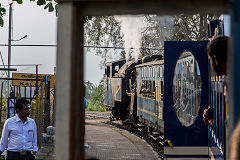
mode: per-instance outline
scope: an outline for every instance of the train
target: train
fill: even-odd
[[[207,146],[207,128],[199,117],[202,115],[204,107],[207,106],[207,79],[205,78],[202,83],[202,76],[208,76],[204,74],[200,75],[200,68],[194,54],[185,50],[186,48],[176,54],[175,60],[174,61],[170,55],[170,60],[166,60],[167,56],[155,55],[146,56],[136,62],[133,60],[126,62],[125,60],[110,62],[106,64],[105,68],[104,89],[105,97],[104,102],[105,106],[111,110],[111,119],[121,119],[128,127],[138,129],[141,133],[141,135],[147,135],[153,138],[161,144],[165,146],[166,149],[183,145]],[[205,52],[205,48],[207,41],[199,42],[201,52],[199,52],[198,59],[204,57],[205,64],[200,66],[206,66],[207,62],[207,58]],[[171,45],[166,50],[170,48],[176,43],[192,47],[193,49],[199,49],[195,44],[196,42],[177,42],[166,42],[165,46]],[[172,72],[165,67],[166,62],[171,62],[172,66]],[[170,157],[176,153],[171,153],[166,150],[165,157]],[[186,139],[193,134],[194,135],[191,144]],[[171,73],[170,80],[166,80],[165,74]],[[164,87],[170,83],[171,83],[170,89]],[[199,136],[203,136],[204,141],[200,140]],[[204,67],[205,72],[207,73],[207,67]],[[171,94],[166,96],[166,92]],[[205,57],[201,55],[205,53]],[[179,137],[182,133],[183,137]],[[167,99],[171,96],[170,100]],[[171,101],[170,106],[168,103]],[[174,131],[176,128],[178,131]]]
[[[104,80],[105,98],[104,102],[105,106],[111,110],[111,119],[120,119],[130,127],[139,129],[144,128],[143,131],[157,140],[163,140],[162,144],[164,147],[164,159],[173,158],[214,159],[226,159],[227,155],[226,146],[229,144],[227,134],[229,129],[226,124],[228,123],[228,106],[226,103],[224,95],[224,76],[217,76],[210,64],[206,52],[206,46],[209,41],[220,35],[224,35],[223,25],[225,24],[223,16],[218,19],[211,20],[209,24],[209,40],[205,41],[170,41],[164,42],[164,57],[161,55],[154,55],[146,56],[136,62],[134,60],[126,61],[124,60],[107,63],[105,67],[105,76]],[[203,111],[209,106],[213,108],[213,125],[209,126],[205,125],[202,120]]]

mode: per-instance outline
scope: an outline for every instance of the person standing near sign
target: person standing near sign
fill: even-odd
[[[34,154],[36,153],[38,149],[37,144],[37,129],[35,121],[29,117],[30,112],[31,108],[30,109],[29,101],[23,98],[16,100],[16,104],[15,106],[17,115],[13,117],[6,120],[3,128],[2,135],[0,143],[0,153],[1,155],[6,148],[7,150],[7,160],[35,160]]]

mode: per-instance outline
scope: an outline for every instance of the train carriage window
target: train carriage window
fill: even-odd
[[[161,102],[163,102],[164,98],[164,88],[163,81],[161,81]]]
[[[150,76],[148,77],[152,77],[152,67],[150,67]]]
[[[152,70],[153,76],[155,79],[155,75],[156,71],[154,66]]]
[[[145,70],[145,77],[148,77],[147,73],[147,69],[149,68],[144,68]]]
[[[159,72],[158,73],[158,77],[161,78],[161,67],[159,66],[158,68]]]
[[[153,68],[151,66],[151,75],[149,76],[153,77]]]
[[[151,70],[148,66],[148,79],[150,76]]]
[[[145,70],[146,69],[142,68],[143,78],[145,77]]]
[[[156,75],[154,75],[156,79],[158,77],[157,70],[158,72],[158,67],[155,66],[154,69],[154,73]]]
[[[147,66],[146,71],[146,77],[149,77],[149,68]]]
[[[173,98],[174,106],[173,106],[176,112],[176,114],[180,122],[185,126],[189,126],[193,124],[198,114],[199,108],[200,110],[201,96],[201,76],[194,67],[199,65],[191,52],[183,52],[180,56],[176,64],[174,75],[172,92],[173,90]]]
[[[156,79],[157,75],[157,69],[155,65],[154,67],[154,76]]]
[[[144,68],[144,76],[146,79],[147,75],[147,68]]]
[[[145,71],[143,67],[142,70],[142,77],[145,77]]]
[[[143,77],[146,77],[145,67],[144,69],[143,67]]]
[[[163,69],[164,68],[160,67],[160,76],[162,79],[163,75]]]
[[[144,68],[144,76],[146,79],[147,75],[147,68]]]
[[[153,72],[153,67],[151,67],[151,77],[154,77]]]
[[[155,99],[155,80],[142,80],[142,84],[141,82],[140,85],[139,94],[143,97],[152,98],[150,99]]]
[[[155,77],[155,76],[156,70],[155,72],[155,68],[154,66],[152,72],[154,79]]]
[[[151,74],[150,68],[148,68],[148,76],[146,77],[150,77],[150,72]]]

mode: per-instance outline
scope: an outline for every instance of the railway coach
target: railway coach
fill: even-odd
[[[163,133],[164,128],[163,113],[163,106],[164,84],[164,61],[162,60],[156,60],[158,61],[153,61],[141,64],[136,66],[137,76],[136,80],[137,82],[137,114],[138,120],[142,123],[155,129],[155,131],[159,131]]]

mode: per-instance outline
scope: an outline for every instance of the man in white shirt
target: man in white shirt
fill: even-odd
[[[35,121],[33,119],[29,118],[30,110],[31,110],[30,105],[28,100],[21,98],[22,99],[18,99],[15,105],[16,112],[16,116],[13,117],[6,120],[3,128],[1,140],[0,145],[0,155],[6,148],[7,150],[7,160],[35,160],[34,154],[36,153],[38,149],[37,144],[37,129]]]

